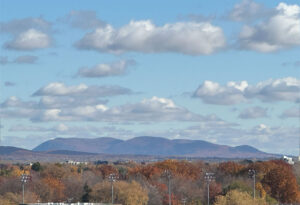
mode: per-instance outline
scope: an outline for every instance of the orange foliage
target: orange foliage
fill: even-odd
[[[229,161],[231,162],[228,162],[220,163],[218,169],[222,172],[229,175],[236,175],[242,171],[242,170],[246,167],[242,165],[235,162]]]
[[[154,175],[161,175],[162,171],[162,170],[157,167],[151,165],[147,165],[145,166],[137,166],[133,168],[130,169],[129,172],[130,175],[135,175],[140,174],[146,177],[147,180],[151,179]]]
[[[268,193],[273,197],[279,201],[283,203],[291,203],[300,202],[299,199],[299,194],[300,194],[296,178],[293,173],[292,171],[292,167],[286,163],[282,161],[278,160],[279,161],[271,161],[272,168],[265,175],[262,181],[263,186]]]
[[[103,178],[107,178],[110,174],[114,173],[114,174],[118,175],[118,171],[114,166],[110,165],[101,165],[99,168],[99,170],[101,173],[103,177]]]
[[[158,162],[153,164],[149,164],[145,166],[141,165],[130,169],[130,174],[132,175],[141,174],[147,178],[145,179],[150,179],[155,175],[160,175],[165,171],[163,170],[168,170],[173,174],[171,175],[179,176],[190,179],[194,179],[195,180],[199,178],[202,172],[202,170],[197,166],[195,164],[184,161],[170,160],[164,160],[166,161]]]
[[[65,186],[59,179],[51,177],[47,177],[43,179],[43,183],[47,184],[49,186],[50,190],[49,190],[51,198],[53,198],[57,201],[59,201],[64,200],[65,196],[64,195]]]

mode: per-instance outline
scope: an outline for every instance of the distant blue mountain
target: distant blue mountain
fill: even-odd
[[[97,138],[93,139],[73,138],[58,138],[47,141],[34,148],[33,151],[48,152],[50,151],[65,150],[80,152],[110,154],[116,154],[145,155],[168,156],[202,157],[236,158],[259,158],[274,157],[274,155],[263,152],[251,146],[245,145],[234,147],[223,145],[219,145],[201,140],[190,140],[180,139],[172,140],[160,137],[154,137],[144,136],[142,137],[137,137],[127,140],[123,140],[112,138]]]

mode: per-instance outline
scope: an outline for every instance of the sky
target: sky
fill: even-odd
[[[83,138],[112,137],[124,140],[140,136],[153,136],[177,139],[205,140],[210,142],[232,146],[251,145],[265,152],[294,155],[298,155],[300,127],[300,5],[298,0],[277,1],[257,0],[159,1],[155,0],[147,1],[129,0],[125,1],[83,0],[76,1],[0,0],[0,95],[1,145],[21,147],[31,149],[47,140],[59,137],[78,137]]]

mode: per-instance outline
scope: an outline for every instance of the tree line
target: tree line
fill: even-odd
[[[300,203],[300,164],[292,166],[281,160],[260,161],[254,162],[247,160],[239,162],[206,163],[201,161],[167,160],[143,164],[132,162],[117,164],[99,164],[75,165],[56,163],[41,163],[37,162],[32,165],[12,164],[4,163],[0,164],[0,204],[19,204],[22,200],[22,186],[21,177],[23,173],[31,176],[31,180],[25,183],[25,202],[29,203],[44,202],[97,202],[110,203],[113,197],[115,203],[126,205],[168,205],[170,198],[172,205],[198,205],[207,204],[208,199],[214,205],[249,205],[254,203],[258,205],[285,203]],[[205,179],[206,173],[213,173],[213,177],[209,184],[209,190]],[[249,170],[255,170],[255,185],[252,178],[249,178]],[[115,182],[108,181],[111,174],[117,177]],[[171,174],[169,178],[165,176],[166,169]],[[112,195],[112,184],[114,188],[114,194]]]

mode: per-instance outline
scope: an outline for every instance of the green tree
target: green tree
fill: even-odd
[[[32,164],[31,169],[38,172],[39,170],[40,172],[42,168],[40,163],[38,162],[36,162]]]
[[[91,187],[90,189],[89,187],[86,182],[83,188],[84,192],[84,193],[81,198],[81,201],[84,202],[89,202],[90,200],[90,194],[92,191]]]

